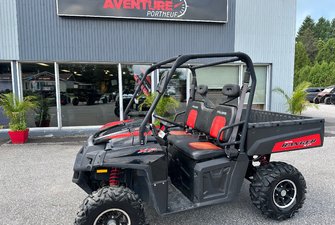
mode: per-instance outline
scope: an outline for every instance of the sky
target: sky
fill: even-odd
[[[310,15],[313,19],[317,21],[322,16],[330,20],[334,18],[335,18],[335,0],[297,0],[297,29],[299,28],[306,16]]]

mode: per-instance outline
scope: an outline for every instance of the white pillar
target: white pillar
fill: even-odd
[[[119,105],[120,115],[120,119],[121,121],[124,120],[123,111],[124,113],[123,104],[123,93],[122,76],[122,67],[120,62],[118,65],[118,73],[119,89]]]
[[[61,105],[60,88],[59,70],[59,66],[57,62],[55,62],[54,65],[55,80],[56,96],[56,109],[57,115],[58,129],[61,129],[62,127],[62,122]]]

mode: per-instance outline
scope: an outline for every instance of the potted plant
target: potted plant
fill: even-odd
[[[26,121],[26,113],[27,111],[36,107],[36,101],[35,103],[36,98],[33,96],[27,96],[21,102],[13,93],[6,94],[0,94],[0,106],[2,106],[5,114],[9,119],[9,127],[10,131],[8,132],[10,137],[13,144],[22,144],[26,142],[28,138],[29,129],[27,128]]]
[[[48,103],[46,99],[42,97],[40,97],[37,102],[37,106],[34,110],[36,114],[35,115],[35,123],[36,127],[49,127],[50,125],[50,119],[49,108]]]
[[[168,95],[164,95],[159,101],[155,111],[157,115],[168,118],[172,119],[172,118],[175,113],[176,112],[171,112],[176,110],[175,109],[179,107],[180,104],[175,98]],[[145,100],[139,105],[139,109],[142,110],[144,107],[149,108],[152,104],[157,95],[156,93],[150,93],[152,94],[146,96]],[[159,123],[159,121],[156,121],[156,123]]]

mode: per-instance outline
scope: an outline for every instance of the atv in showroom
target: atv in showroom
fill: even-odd
[[[88,139],[77,155],[74,167],[73,182],[89,194],[80,207],[74,224],[81,225],[139,225],[146,224],[143,202],[156,210],[158,214],[164,215],[231,201],[238,196],[243,182],[250,181],[250,194],[252,203],[266,216],[278,220],[290,219],[302,206],[305,200],[306,184],[304,177],[295,167],[283,162],[274,162],[270,160],[273,153],[287,152],[323,146],[324,136],[324,120],[320,119],[251,109],[257,82],[252,60],[245,53],[217,53],[215,54],[202,54],[182,55],[155,64],[146,71],[135,91],[124,113],[125,120],[108,123]],[[246,68],[241,84],[222,84],[222,103],[216,105],[207,97],[208,87],[197,83],[196,73],[198,69],[234,62],[244,63]],[[190,95],[185,111],[177,114],[174,120],[155,115],[155,108],[167,90],[168,85],[177,68],[184,68],[190,70],[191,82],[189,86]],[[142,84],[148,75],[161,68],[169,68],[162,77],[157,88],[157,95],[143,120],[130,120],[126,117],[136,97],[140,93]],[[194,63],[203,59],[210,63],[202,65]],[[152,120],[160,121],[159,125]]]

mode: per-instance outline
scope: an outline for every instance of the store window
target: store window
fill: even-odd
[[[12,92],[12,84],[11,67],[10,63],[0,63],[0,94],[3,94]],[[8,128],[8,119],[3,113],[3,111],[1,107],[0,108],[0,127]]]
[[[218,104],[223,103],[225,99],[222,93],[222,89],[225,84],[239,84],[239,66],[216,66],[212,67],[209,67],[203,68],[196,70],[197,80],[197,84],[200,85],[207,85],[209,90],[207,96],[213,103],[217,105]],[[198,94],[196,98],[201,98]]]
[[[57,125],[56,95],[54,65],[50,63],[21,63],[22,80],[23,96],[28,96],[32,95],[37,97],[37,108],[28,112],[27,115],[27,127],[56,127]]]
[[[128,104],[133,96],[135,90],[139,84],[149,66],[150,65],[122,65],[122,78],[123,96],[122,94],[123,102],[123,109],[125,110]],[[143,118],[146,114],[149,107],[149,101],[150,97],[146,102],[147,97],[151,94],[151,84],[152,80],[151,78],[151,74],[149,74],[141,87],[140,93],[135,97],[135,101],[130,107],[130,113],[128,114],[130,118]],[[119,96],[117,96],[116,103],[119,104]]]
[[[117,65],[91,64],[59,64],[60,88],[62,119],[62,126],[80,126],[101,125],[112,121],[119,120],[119,117],[115,115],[116,103],[116,98],[119,92],[118,81],[118,70]]]

